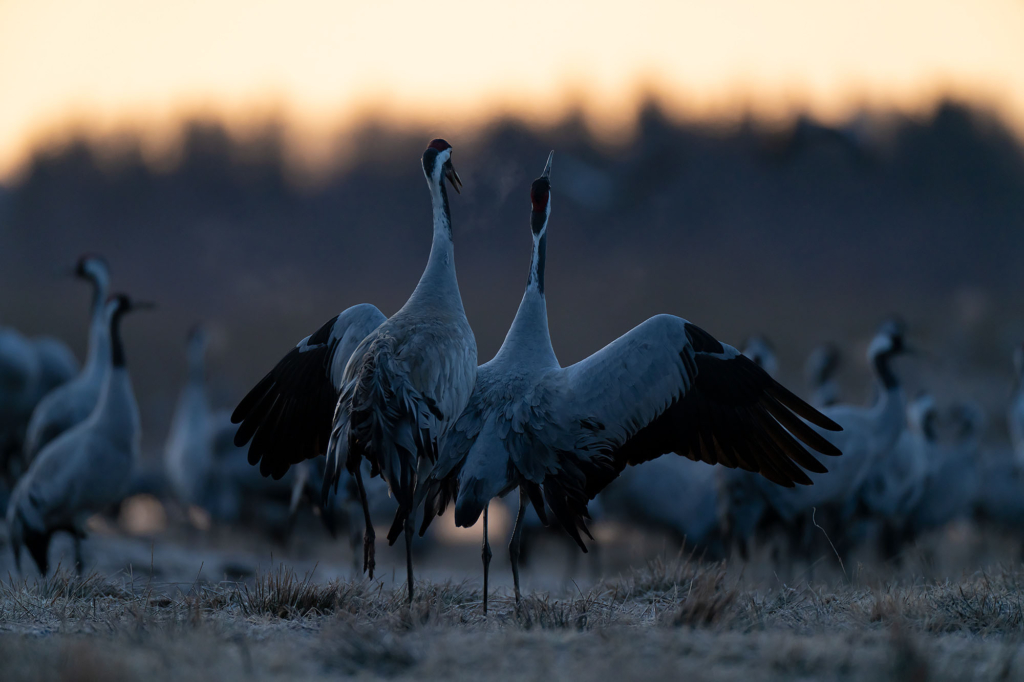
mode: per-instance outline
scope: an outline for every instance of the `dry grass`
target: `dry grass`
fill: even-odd
[[[333,611],[341,598],[341,586],[334,582],[322,586],[313,582],[314,571],[308,572],[302,580],[298,580],[294,571],[280,563],[277,568],[265,574],[257,571],[253,586],[243,585],[231,593],[244,616],[266,615],[286,619],[294,618],[312,614],[325,614]]]
[[[957,581],[891,583],[874,585],[754,585],[728,573],[725,566],[683,559],[654,561],[642,568],[565,596],[532,595],[517,607],[506,594],[492,598],[492,613],[483,617],[479,588],[465,583],[419,584],[416,602],[406,605],[404,588],[389,590],[368,581],[316,582],[312,573],[301,577],[283,564],[247,583],[200,583],[168,586],[123,576],[111,580],[94,574],[81,579],[62,570],[45,581],[6,580],[0,586],[0,679],[11,680],[333,679],[342,674],[369,678],[528,679],[539,676],[677,679],[686,674],[702,679],[745,680],[835,677],[850,679],[1010,679],[1024,676],[1024,663],[1018,653],[1024,638],[1024,610],[1020,592],[1024,571],[1006,568],[970,574]]]

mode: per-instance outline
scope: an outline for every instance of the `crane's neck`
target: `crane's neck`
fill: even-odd
[[[137,453],[140,430],[140,421],[137,404],[125,360],[124,350],[120,332],[120,325],[124,310],[116,309],[111,316],[109,324],[111,341],[111,370],[107,373],[103,389],[94,413],[94,418],[110,426],[104,430],[109,437],[131,448],[131,452]]]
[[[175,436],[188,438],[204,432],[209,414],[209,404],[206,388],[205,365],[205,344],[202,340],[192,338],[187,347],[188,379],[180,394],[172,422],[172,432]]]
[[[906,425],[906,403],[902,386],[891,367],[892,354],[887,352],[872,354],[872,362],[879,385],[878,400],[872,409],[877,427],[874,436],[875,443],[873,447],[876,452],[888,452],[895,444]]]
[[[109,284],[107,276],[103,273],[92,273],[90,277],[93,287],[93,292],[86,364],[83,370],[83,375],[101,375],[109,367],[110,349],[110,331],[109,320],[106,313],[106,301],[108,294]]]
[[[540,365],[548,367],[559,367],[558,362],[551,343],[544,290],[544,277],[546,254],[546,229],[533,235],[533,251],[526,290],[514,320],[499,351],[495,358],[514,358],[518,362],[527,362],[532,365]]]
[[[188,373],[188,381],[190,385],[205,386],[206,375],[205,368],[205,344],[197,340],[193,340],[189,343],[187,351]]]
[[[433,209],[433,239],[427,265],[415,290],[410,298],[410,302],[415,301],[417,306],[442,306],[464,311],[458,285],[454,261],[454,251],[449,203],[443,176],[438,172],[438,177],[429,179]]]
[[[892,354],[887,352],[880,352],[872,355],[872,364],[877,379],[882,386],[883,390],[887,391],[899,388],[899,381],[892,369],[891,363],[892,359]]]
[[[126,360],[120,326],[125,311],[119,307],[113,311],[109,320],[109,333],[111,346],[110,359],[112,367],[116,369],[123,369],[126,365]]]
[[[92,419],[106,427],[102,430],[110,440],[122,446],[124,450],[137,454],[139,450],[141,423],[137,404],[127,366],[114,366],[108,373],[96,407]]]
[[[838,398],[839,388],[837,382],[830,378],[813,385],[813,404],[817,407],[827,407],[833,405],[838,402]]]

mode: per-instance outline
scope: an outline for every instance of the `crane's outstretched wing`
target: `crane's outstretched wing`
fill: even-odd
[[[328,321],[315,333],[299,342],[239,403],[230,418],[233,423],[240,424],[234,438],[235,446],[242,447],[250,442],[248,460],[253,465],[260,463],[260,473],[280,479],[291,465],[326,453],[344,369],[352,353],[362,340],[385,321],[386,317],[372,304],[360,304],[350,308]]]
[[[721,343],[698,327],[676,316],[662,315],[651,318],[590,357],[565,369],[565,380],[571,395],[576,446],[559,454],[555,472],[550,470],[544,481],[545,496],[557,518],[582,546],[576,527],[583,528],[587,503],[625,468],[673,451],[694,460],[757,472],[782,486],[813,483],[803,469],[821,474],[827,471],[800,443],[826,455],[840,455],[840,450],[802,419],[824,430],[838,431],[842,428],[796,396],[732,347]]]

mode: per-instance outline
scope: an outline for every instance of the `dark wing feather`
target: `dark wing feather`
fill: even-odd
[[[424,511],[419,533],[423,535],[435,517],[443,515],[447,508],[458,497],[459,483],[459,474],[468,454],[479,435],[483,421],[485,407],[481,401],[479,392],[475,392],[463,413],[446,435],[436,463],[417,491],[416,507],[423,503]]]
[[[259,464],[261,473],[279,480],[293,464],[325,454],[331,431],[333,417],[340,390],[337,384],[345,363],[358,343],[386,319],[373,305],[363,304],[348,309],[325,323],[316,332],[299,343],[242,399],[231,415],[231,422],[240,424],[233,440],[236,446],[243,447],[250,442],[248,459],[251,465]]]
[[[580,527],[587,503],[628,465],[636,465],[673,451],[694,460],[757,472],[781,486],[813,483],[804,470],[825,474],[826,469],[804,446],[831,457],[841,454],[837,447],[799,418],[805,419],[821,429],[836,431],[842,428],[779,384],[749,359],[696,326],[674,316],[660,315],[647,321],[601,351],[565,371],[575,397],[577,448],[561,453],[558,469],[547,476],[544,486],[549,505],[562,523]],[[580,543],[579,534],[570,529],[570,534]]]

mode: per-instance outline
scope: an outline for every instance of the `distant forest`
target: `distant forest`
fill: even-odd
[[[183,339],[190,325],[205,320],[215,332],[210,371],[218,402],[227,407],[299,339],[348,305],[368,301],[393,314],[413,289],[425,262],[431,236],[429,199],[417,160],[429,139],[440,135],[450,140],[465,192],[452,198],[457,267],[467,312],[478,337],[481,363],[496,352],[521,297],[529,262],[528,190],[551,148],[556,151],[546,285],[554,346],[563,364],[578,360],[656,312],[678,313],[736,346],[750,333],[765,333],[778,347],[785,382],[802,387],[801,363],[815,342],[834,339],[845,349],[851,400],[866,396],[863,350],[878,321],[895,312],[908,320],[910,333],[938,359],[907,365],[913,385],[970,395],[998,414],[1009,387],[1009,353],[1024,337],[1024,155],[1020,141],[993,117],[950,101],[925,120],[863,115],[844,127],[827,127],[803,116],[785,130],[761,128],[756,121],[732,127],[673,122],[653,104],[643,110],[633,142],[617,150],[595,140],[580,117],[541,129],[502,119],[460,141],[460,130],[393,131],[368,123],[343,140],[355,160],[315,187],[288,182],[280,134],[271,126],[263,137],[241,144],[215,123],[188,123],[181,162],[172,169],[153,170],[129,144],[113,164],[83,141],[38,156],[17,185],[0,189],[0,324],[61,336],[83,355],[88,295],[85,286],[56,276],[82,252],[100,252],[110,260],[116,287],[158,302],[159,310],[126,323],[127,351],[142,404],[147,448],[159,446],[184,372]]]

